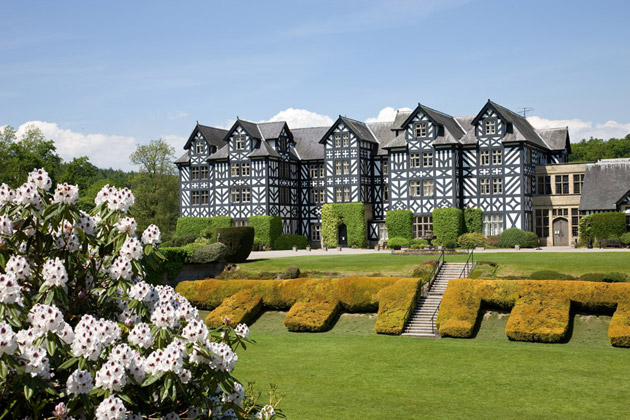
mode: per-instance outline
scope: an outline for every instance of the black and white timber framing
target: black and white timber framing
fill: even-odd
[[[318,239],[312,230],[320,224],[321,207],[324,203],[365,202],[368,240],[378,241],[387,211],[391,209],[409,209],[417,216],[430,216],[433,209],[449,207],[477,207],[501,222],[503,229],[515,227],[533,231],[532,195],[536,194],[535,166],[567,162],[570,146],[567,128],[535,130],[525,118],[489,100],[475,117],[454,117],[420,104],[412,111],[398,111],[395,121],[367,123],[340,116],[331,127],[290,128],[286,122],[254,123],[238,119],[228,131],[197,124],[184,147],[186,153],[176,161],[180,176],[180,215],[198,217],[231,216],[236,223],[245,224],[248,217],[254,215],[282,216],[284,234],[304,234],[312,240]]]

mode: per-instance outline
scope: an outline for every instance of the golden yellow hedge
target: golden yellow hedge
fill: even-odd
[[[225,299],[219,306],[209,313],[204,322],[211,328],[216,328],[223,324],[226,317],[230,319],[233,324],[243,323],[250,324],[260,312],[263,306],[262,300],[260,296],[254,296],[246,290],[235,294]]]
[[[229,316],[234,322],[247,314],[255,311],[256,305],[248,305],[246,295],[261,299],[263,308],[275,310],[290,310],[285,323],[289,329],[296,331],[320,331],[329,327],[328,323],[335,319],[336,312],[330,315],[329,310],[334,305],[341,311],[359,313],[379,312],[375,328],[376,332],[388,334],[400,334],[416,302],[416,296],[422,284],[422,280],[413,278],[368,277],[348,277],[344,278],[324,279],[301,278],[286,280],[218,280],[214,279],[181,282],[175,289],[197,307],[213,310],[207,319],[208,325],[212,326],[220,324],[225,316]]]
[[[456,279],[450,281],[443,298],[437,321],[440,335],[465,338],[472,337],[482,302],[506,309],[512,309],[506,328],[506,334],[510,339],[519,341],[560,342],[566,338],[570,320],[570,310],[572,305],[594,312],[614,312],[609,328],[609,337],[613,346],[630,347],[630,283],[601,283],[578,281],[482,280]]]

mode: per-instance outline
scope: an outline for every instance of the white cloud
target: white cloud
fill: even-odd
[[[385,107],[379,111],[378,116],[374,118],[367,118],[365,122],[369,123],[372,122],[381,122],[394,121],[397,113],[396,109],[392,107]],[[411,111],[411,108],[401,108],[397,110],[404,111]]]
[[[19,139],[29,126],[34,126],[41,130],[45,138],[54,141],[58,153],[64,161],[69,161],[76,157],[88,156],[90,161],[98,167],[128,170],[137,169],[131,164],[129,157],[135,150],[139,142],[135,137],[94,133],[88,134],[80,133],[67,129],[62,129],[55,123],[40,121],[30,121],[21,125],[17,130],[17,135]],[[166,135],[161,137],[176,149],[176,154],[180,151],[185,141],[183,137],[172,135]]]
[[[188,112],[182,111],[177,111],[173,112],[168,112],[167,115],[168,119],[171,120],[175,120],[187,117],[189,115]]]
[[[290,128],[316,127],[323,126],[329,126],[333,124],[334,120],[330,117],[326,115],[320,114],[303,109],[289,108],[279,112],[268,120],[259,122],[286,121]]]
[[[592,137],[597,138],[601,138],[606,140],[610,138],[622,138],[630,133],[630,123],[621,123],[611,120],[604,123],[594,123],[591,121],[584,121],[579,119],[557,120],[552,120],[546,119],[536,116],[532,116],[527,118],[534,127],[539,129],[561,127],[568,127],[571,140],[575,142]]]
[[[160,137],[167,143],[175,149],[176,158],[178,158],[184,153],[183,148],[186,144],[187,138],[176,135],[164,135]]]

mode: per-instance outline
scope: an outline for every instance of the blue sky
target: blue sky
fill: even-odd
[[[258,2],[178,1],[62,2],[0,1],[3,28],[0,39],[0,123],[17,127],[34,122],[56,141],[63,158],[88,154],[98,165],[130,168],[126,155],[136,145],[162,136],[180,149],[196,122],[223,127],[238,117],[255,121],[268,120],[284,110],[282,116],[303,124],[321,124],[340,114],[363,120],[391,115],[391,108],[413,107],[419,102],[456,116],[476,114],[488,98],[516,111],[523,107],[534,107],[532,123],[541,126],[570,125],[573,141],[587,136],[621,136],[630,132],[630,24],[630,1],[424,1],[274,1]]]

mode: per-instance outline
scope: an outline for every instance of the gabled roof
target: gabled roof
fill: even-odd
[[[525,141],[545,149],[549,149],[549,147],[544,140],[527,120],[527,119],[516,113],[488,99],[487,103],[472,121],[472,125],[476,125],[483,115],[488,106],[492,107],[505,121],[512,124],[513,129],[513,133],[507,133],[502,140],[504,142],[520,142]]]
[[[174,162],[177,165],[186,164],[190,162],[190,158],[189,153],[187,150],[183,155]]]
[[[407,126],[418,113],[422,112],[429,116],[435,123],[445,128],[445,137],[448,137],[446,131],[450,132],[450,137],[455,140],[455,143],[466,134],[464,130],[453,116],[449,115],[426,106],[419,103],[415,110],[410,113],[402,124],[403,129]],[[443,139],[437,144],[449,144],[452,140]]]
[[[397,110],[396,116],[391,129],[394,130],[402,130],[403,128],[403,124],[411,113],[413,111],[401,110]]]
[[[407,148],[406,132],[402,132],[397,136],[385,145],[384,144],[383,149]]]
[[[587,164],[585,173],[582,196],[580,202],[580,210],[588,211],[601,210],[616,211],[618,202],[624,198],[630,190],[630,159],[606,159],[593,164]]]
[[[296,146],[295,148],[297,153],[302,160],[323,160],[325,155],[325,145],[319,142],[330,127],[310,127],[308,128],[298,128],[292,130],[293,135]]]
[[[249,152],[248,157],[252,158],[257,157],[271,157],[280,158],[280,156],[273,147],[270,146],[267,141],[261,140],[260,147],[256,148],[250,153]]]
[[[378,148],[377,155],[387,155],[387,151],[383,147],[390,142],[396,137],[396,132],[392,128],[394,121],[388,121],[386,122],[371,122],[366,124],[375,136],[379,143]]]
[[[203,137],[210,145],[214,145],[217,149],[221,147],[225,144],[223,140],[228,132],[227,130],[222,129],[214,127],[206,126],[197,123],[185,145],[184,149],[188,150],[193,142],[197,132],[200,132]]]
[[[347,126],[355,135],[360,140],[378,144],[378,140],[374,136],[366,124],[363,122],[345,117],[339,116],[338,120],[334,123],[322,137],[320,140],[320,143],[325,143],[328,136],[333,133],[334,129],[338,126],[340,122]]]
[[[290,129],[285,121],[276,121],[278,122],[273,122],[257,123],[260,132],[265,140],[278,139],[283,129],[286,131],[288,137],[292,138],[292,134]]]
[[[237,119],[237,120],[229,131],[226,136],[227,141],[227,137],[231,136],[233,131],[240,125],[247,133],[251,137],[255,139],[259,140],[263,138],[262,134],[259,129],[258,125],[255,123],[243,120]]]
[[[215,160],[229,159],[229,145],[225,144],[222,148],[218,149],[216,153],[212,154],[209,158],[205,159],[208,161]]]
[[[568,127],[562,127],[560,128],[538,129],[537,131],[544,140],[551,150],[558,151],[568,149],[568,152],[571,153],[570,141]]]

